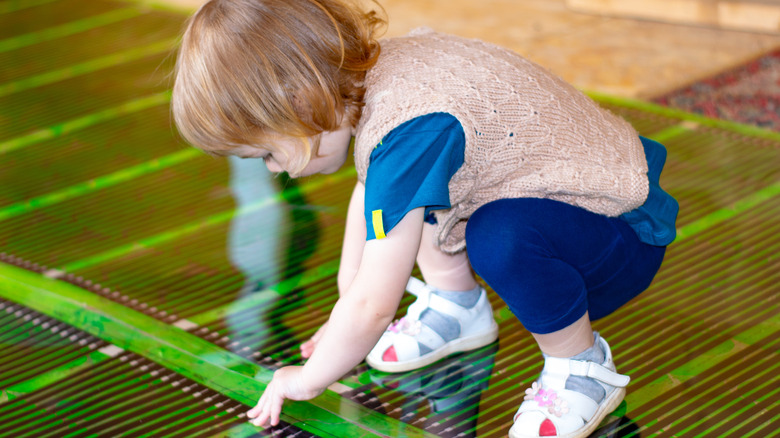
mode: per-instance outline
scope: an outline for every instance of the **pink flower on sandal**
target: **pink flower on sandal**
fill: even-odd
[[[535,400],[535,397],[538,393],[541,388],[537,381],[532,384],[532,387],[525,390],[525,394],[524,400],[528,401],[533,400]]]
[[[422,327],[422,322],[418,320],[409,321],[406,317],[402,317],[402,318],[396,321],[389,326],[388,329],[390,331],[397,334],[402,333],[406,334],[410,336],[416,336],[421,331]]]
[[[559,398],[555,390],[551,389],[545,389],[540,386],[538,382],[534,382],[531,388],[526,389],[524,400],[533,400],[541,407],[547,407],[549,413],[559,417],[569,412],[568,404],[564,399]]]
[[[548,407],[548,412],[553,415],[560,417],[565,414],[569,413],[569,409],[567,401],[557,397],[553,403],[553,405]]]
[[[388,331],[390,331],[396,334],[400,332],[405,324],[407,318],[403,317],[395,321],[388,327]]]

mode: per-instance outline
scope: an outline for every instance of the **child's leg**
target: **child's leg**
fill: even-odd
[[[448,254],[441,251],[434,243],[434,226],[426,222],[424,224],[420,247],[417,257],[417,262],[426,283],[440,290],[455,291],[469,291],[474,289],[477,285],[465,250],[455,254]]]
[[[539,380],[521,406],[509,436],[515,437],[556,436],[587,436],[622,399],[629,378],[616,374],[607,343],[591,331],[590,320],[606,316],[647,288],[660,265],[665,250],[641,243],[631,228],[618,218],[607,218],[563,203],[539,199],[511,199],[497,201],[484,206],[470,218],[467,228],[467,247],[473,268],[503,299],[527,329],[533,334],[545,356],[545,367]],[[554,399],[566,400],[570,407],[563,409],[546,398],[552,392]]]
[[[532,333],[543,354],[555,357],[572,357],[584,351],[593,346],[594,342],[593,332],[587,311],[582,317],[572,324],[560,330],[546,334],[540,334]]]

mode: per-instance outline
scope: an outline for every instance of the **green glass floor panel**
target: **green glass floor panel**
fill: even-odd
[[[660,183],[680,202],[680,213],[677,227],[682,227],[702,217],[721,209],[727,208],[736,202],[780,180],[780,168],[777,150],[777,142],[742,134],[728,129],[721,129],[698,125],[692,121],[669,118],[653,125],[646,131],[639,129],[640,134],[654,138],[654,134],[672,130],[675,135],[662,139],[668,150],[667,162]],[[655,121],[660,115],[646,112],[641,113],[631,108],[606,107],[630,121],[636,126],[643,126],[642,120]]]
[[[0,106],[4,114],[0,120],[0,142],[5,142],[36,129],[44,128],[77,117],[84,117],[104,109],[116,106],[135,98],[151,95],[166,90],[168,86],[160,69],[170,69],[170,63],[161,47],[156,47],[154,53],[140,59],[124,62],[118,59],[114,61],[115,66],[97,69],[88,73],[62,71],[56,76],[41,78],[39,87],[33,82],[16,82],[0,84],[3,89],[0,93]],[[26,90],[16,92],[17,88]]]
[[[244,413],[247,407],[139,356],[126,352],[69,325],[14,303],[0,299],[0,340],[4,353],[0,360],[0,437],[162,436],[211,437],[245,423]],[[303,437],[314,436],[284,422],[273,433]],[[271,436],[261,430],[253,427],[254,436]]]
[[[302,361],[297,347],[325,321],[336,300],[336,277],[344,220],[354,178],[352,167],[332,176],[292,180],[271,177],[258,160],[218,160],[188,149],[171,129],[168,105],[172,57],[166,47],[185,17],[138,6],[131,2],[0,1],[0,20],[29,21],[0,31],[0,98],[0,262],[17,266],[120,305],[93,317],[122,318],[121,313],[145,315],[198,341],[270,370]],[[629,120],[641,134],[664,142],[670,152],[661,184],[681,202],[680,237],[668,250],[665,263],[649,290],[595,326],[609,338],[620,370],[633,376],[627,400],[594,436],[770,436],[779,430],[766,425],[777,419],[777,354],[780,228],[780,136],[641,103],[595,95],[605,106]],[[348,431],[376,430],[404,423],[414,426],[407,433],[445,436],[505,436],[525,386],[536,378],[542,363],[535,344],[496,295],[490,294],[500,328],[498,343],[407,374],[387,375],[359,366],[346,376],[317,410],[343,402],[358,414],[351,419],[343,408],[332,413]],[[20,354],[34,359],[9,387],[39,385],[36,402],[16,401],[13,419],[21,412],[40,414],[40,403],[64,403],[65,421],[12,426],[30,436],[89,436],[92,427],[139,436],[251,436],[257,432],[232,414],[214,415],[210,406],[199,410],[167,388],[147,384],[130,362],[153,368],[154,349],[134,351],[129,363],[102,357],[99,348],[51,344],[44,355],[30,345],[55,339],[0,311],[0,345],[9,346],[8,366],[17,368]],[[57,376],[91,372],[110,363],[121,373],[92,376],[93,388],[74,389],[60,402],[45,398],[62,389]],[[99,415],[124,400],[172,400],[156,404],[150,416],[132,408],[122,418]],[[91,319],[71,321],[96,339],[85,345],[105,345]],[[12,401],[8,392],[0,402],[0,431],[11,421],[2,416]],[[194,371],[178,368],[171,380],[185,379]],[[110,334],[118,339],[135,336],[130,329]],[[290,428],[282,436],[312,433]],[[6,308],[22,308],[7,300]],[[306,417],[304,407],[292,410]]]
[[[200,157],[157,172],[152,172],[133,180],[131,185],[126,183],[87,193],[68,202],[40,208],[25,214],[10,218],[0,223],[0,240],[9,253],[58,268],[82,261],[81,266],[87,263],[86,258],[104,253],[128,245],[132,246],[135,242],[193,224],[197,225],[199,217],[208,217],[233,210],[233,203],[229,196],[213,189],[208,184],[223,175],[227,176],[224,164],[206,157]],[[32,236],[46,234],[50,236],[49,242],[40,241]],[[158,190],[164,187],[168,190]]]
[[[132,299],[139,299],[149,307],[156,307],[188,318],[219,304],[226,305],[236,298],[237,294],[274,285],[285,279],[288,284],[310,267],[326,263],[334,264],[344,229],[335,226],[321,227],[321,223],[336,222],[326,211],[318,212],[300,196],[287,195],[287,201],[275,199],[276,182],[268,177],[269,187],[263,189],[265,194],[258,202],[259,208],[253,210],[251,203],[244,212],[234,212],[232,203],[221,207],[225,210],[209,216],[212,220],[192,221],[157,235],[149,233],[140,240],[129,240],[130,246],[94,265],[88,259],[73,261],[72,266],[83,266],[71,272],[109,289],[116,289]],[[306,182],[286,182],[286,194],[309,188]],[[208,197],[210,193],[199,193],[192,198],[196,203]],[[143,245],[133,246],[132,242],[148,242]],[[232,200],[226,187],[223,195]],[[131,212],[128,220],[133,222],[135,215]],[[207,165],[217,162],[207,158]],[[118,243],[119,249],[128,243]],[[226,241],[227,234],[235,236]],[[348,189],[347,185],[334,187]],[[169,215],[181,219],[181,215]]]
[[[176,324],[171,326],[79,288],[20,268],[0,264],[0,296],[9,299],[76,326],[117,346],[149,358],[175,371],[179,376],[193,380],[245,404],[253,404],[270,380],[272,372],[245,359],[188,333]],[[294,420],[296,426],[323,436],[352,436],[356,437],[395,436],[424,437],[429,435],[411,426],[383,416],[339,396],[335,391],[329,391],[310,401],[289,404],[282,415],[283,420]]]
[[[50,374],[59,369],[67,369],[69,363],[85,363],[95,352],[107,345],[105,341],[74,329],[61,322],[44,316],[27,308],[5,300],[0,300],[0,343],[3,353],[0,359],[0,400],[6,401],[25,393],[25,383],[46,374]]]
[[[183,152],[182,148],[175,144],[173,135],[160,135],[170,127],[168,105],[158,105],[132,114],[99,123],[89,129],[68,134],[11,151],[3,155],[2,172],[7,183],[0,187],[0,213],[9,215],[8,209],[15,204],[21,204],[31,199],[75,189],[87,182],[94,181],[97,186],[101,185],[101,180],[125,173],[130,169],[145,165],[152,167],[161,157]],[[31,167],[46,171],[47,178],[40,178],[39,172],[30,172]],[[80,192],[97,189],[95,187],[87,187]],[[72,163],[82,163],[78,167]]]
[[[124,6],[119,2],[96,1],[85,10],[83,0],[5,0],[1,2],[0,17],[3,24],[0,28],[0,40],[10,37],[56,26],[76,20],[86,15],[92,15],[109,11]]]
[[[75,21],[73,34],[33,44],[24,45],[25,40],[40,40],[46,37],[46,31],[56,34],[59,28],[50,28],[0,41],[0,84],[16,81],[64,69],[106,56],[107,53],[118,53],[177,37],[181,25],[164,14],[143,14],[136,8],[122,8],[93,16],[86,16]],[[4,50],[5,47],[22,46],[14,50]],[[66,46],[70,50],[60,50]],[[63,34],[67,27],[59,32]]]

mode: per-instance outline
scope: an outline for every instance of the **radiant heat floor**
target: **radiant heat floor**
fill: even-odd
[[[151,436],[155,437],[346,436],[505,437],[526,386],[536,378],[542,363],[535,344],[495,294],[490,295],[500,327],[499,342],[407,374],[393,375],[372,371],[362,364],[318,399],[286,404],[282,426],[265,431],[249,426],[244,415],[278,366],[302,363],[297,347],[325,321],[336,300],[336,276],[345,211],[356,173],[351,166],[334,175],[294,181],[269,175],[260,161],[213,159],[185,145],[174,134],[169,115],[172,51],[185,16],[126,2],[99,0],[0,0],[0,350],[0,437]],[[669,247],[664,266],[649,290],[615,314],[594,324],[612,344],[619,370],[633,376],[626,400],[593,436],[767,437],[780,435],[779,371],[780,211],[780,135],[607,96],[593,96],[606,107],[628,119],[644,135],[666,143],[670,154],[661,184],[680,201],[679,239]]]

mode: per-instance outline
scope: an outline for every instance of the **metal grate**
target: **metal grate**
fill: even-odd
[[[0,299],[0,341],[4,346],[0,364],[0,387],[3,391],[0,401],[0,437],[76,437],[99,436],[212,437],[231,430],[246,430],[244,413],[248,407],[140,356],[124,351],[71,326],[14,303]],[[282,424],[273,431],[263,432],[251,429],[251,436],[272,436],[278,434],[301,437],[314,436],[288,424]]]
[[[297,347],[326,320],[337,298],[335,280],[346,209],[355,175],[351,166],[334,175],[294,181],[270,176],[258,160],[215,160],[185,146],[173,134],[169,119],[171,48],[185,17],[127,2],[59,0],[0,1],[0,165],[0,390],[0,436],[256,436],[237,413],[256,395],[236,397],[233,378],[209,374],[210,387],[201,386],[197,370],[161,366],[170,358],[157,356],[159,345],[192,343],[192,357],[233,373],[222,361],[241,364],[241,372],[263,385],[272,369],[302,361]],[[780,136],[630,101],[594,96],[608,108],[629,120],[643,134],[665,143],[670,153],[661,184],[680,200],[679,239],[668,249],[665,264],[650,289],[613,315],[594,324],[612,344],[619,369],[633,377],[626,401],[602,426],[595,436],[772,436],[778,434],[778,297],[780,277]],[[496,344],[402,375],[381,374],[360,365],[320,400],[291,406],[296,416],[276,436],[352,435],[505,437],[526,385],[536,378],[542,364],[536,345],[494,293],[490,295],[501,330]],[[46,290],[50,306],[18,288],[29,283]],[[111,349],[111,343],[125,342],[133,352]],[[100,327],[118,321],[114,333]]]

